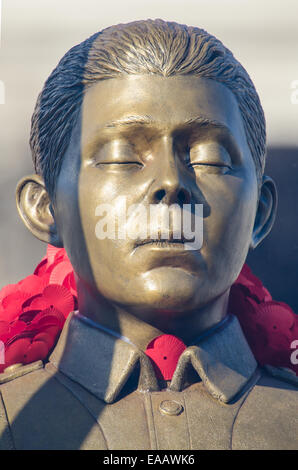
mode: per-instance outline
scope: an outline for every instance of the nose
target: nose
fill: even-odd
[[[183,179],[182,171],[183,165],[179,158],[175,153],[173,143],[173,138],[166,136],[161,139],[155,149],[156,167],[157,169],[155,177],[155,181],[151,188],[151,203],[157,203],[161,202],[169,205],[177,203],[181,206],[190,203],[191,199],[191,193],[187,186],[185,175]]]

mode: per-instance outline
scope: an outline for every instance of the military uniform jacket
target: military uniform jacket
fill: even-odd
[[[171,382],[163,383],[157,381],[150,359],[126,338],[119,338],[91,325],[80,315],[73,313],[67,319],[58,342],[45,367],[41,361],[10,370],[0,375],[0,449],[138,449],[163,449],[167,450],[206,449],[298,449],[298,378],[287,370],[271,368],[259,368],[249,347],[236,317],[229,316],[215,328],[200,337],[196,344],[187,348],[181,355]]]

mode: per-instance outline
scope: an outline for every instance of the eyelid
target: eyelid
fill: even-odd
[[[225,163],[205,162],[197,162],[191,163],[191,162],[187,164],[189,167],[196,166],[208,166],[219,167],[223,167],[227,168],[232,169],[232,166]]]
[[[138,164],[141,166],[143,166],[141,161],[139,160],[138,155],[135,150],[135,146],[130,142],[121,140],[114,141],[106,141],[101,144],[93,154],[90,160],[93,164],[97,166],[105,164]]]
[[[96,162],[97,165],[122,165],[135,164],[140,166],[144,166],[143,165],[141,162],[137,161],[114,161],[108,162],[110,161],[105,161],[103,162]]]
[[[189,163],[192,165],[199,164],[203,165],[218,166],[227,167],[231,169],[233,166],[232,157],[230,153],[225,146],[218,142],[201,142],[203,143],[198,143],[191,146],[188,151],[189,157]]]

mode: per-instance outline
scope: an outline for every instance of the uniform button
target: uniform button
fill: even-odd
[[[159,406],[159,410],[161,413],[162,414],[176,416],[180,414],[183,410],[183,406],[179,403],[173,400],[164,400],[166,401],[162,401]]]

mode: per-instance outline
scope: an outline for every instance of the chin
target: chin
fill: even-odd
[[[152,270],[143,275],[143,284],[144,298],[151,307],[163,310],[170,310],[174,312],[179,312],[192,310],[198,308],[204,304],[204,298],[201,280],[197,275],[186,270],[179,268],[162,267],[157,269]]]

